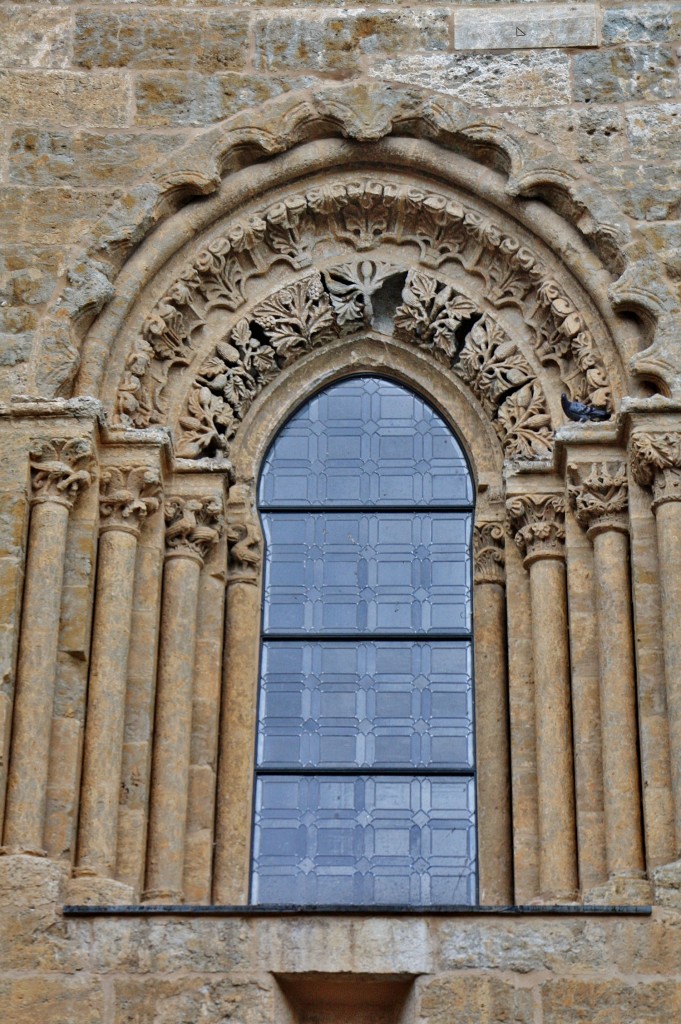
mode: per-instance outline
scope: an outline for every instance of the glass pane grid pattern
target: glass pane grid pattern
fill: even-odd
[[[425,403],[402,386],[374,377],[334,384],[299,411],[282,430],[267,456],[261,479],[259,500],[266,541],[266,552],[253,849],[252,901],[257,904],[338,905],[388,905],[473,904],[476,899],[476,860],[470,564],[472,482],[463,453],[447,425]]]

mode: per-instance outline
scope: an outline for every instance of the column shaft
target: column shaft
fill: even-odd
[[[565,576],[565,567],[562,558],[535,558],[530,565],[530,578],[536,721],[540,852],[540,888],[543,897],[571,898],[577,888],[573,767],[571,733],[570,687]]]
[[[505,589],[500,583],[482,582],[475,585],[475,686],[477,770],[480,894],[481,904],[506,905],[513,903],[513,888],[508,698],[508,686],[506,656],[506,634]]]
[[[663,642],[670,735],[672,782],[674,802],[677,855],[681,855],[681,745],[681,520],[681,501],[666,501],[659,504],[656,511],[660,572],[660,583],[663,623]]]
[[[593,532],[595,581],[599,650],[602,745],[607,862],[609,876],[620,875],[642,877],[644,871],[637,727],[636,696],[629,565],[629,542],[626,532],[604,527]]]
[[[64,565],[69,508],[65,503],[46,501],[34,505],[31,518],[21,625],[21,635],[13,725],[4,843],[8,850],[42,853],[49,757],[49,743],[52,719]]]
[[[117,827],[127,672],[137,540],[135,531],[112,528],[103,533],[100,540],[92,653],[84,747],[84,759],[78,849],[78,873],[113,877],[115,871]]]
[[[153,753],[148,855],[145,899],[178,902],[182,899],[185,835],[187,812],[191,734],[192,690],[196,643],[196,625],[201,562],[197,556],[174,554],[168,557],[165,564],[154,742]]]

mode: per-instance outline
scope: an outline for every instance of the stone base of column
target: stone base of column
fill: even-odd
[[[5,855],[0,858],[0,902],[8,908],[16,907],[19,912],[23,907],[28,915],[37,913],[52,903],[56,906],[62,902],[63,887],[67,876],[68,868],[64,863],[60,863],[45,857],[22,853],[12,853],[5,849]]]
[[[142,895],[142,902],[146,904],[159,905],[178,905],[184,903],[184,897],[181,891],[155,889],[145,891]]]
[[[654,892],[654,901],[656,905],[681,908],[681,859],[655,868],[652,873]]]
[[[615,876],[606,882],[587,891],[583,896],[583,903],[587,905],[606,906],[635,906],[648,905],[653,902],[653,884],[647,879],[624,876]]]
[[[81,906],[103,906],[130,905],[136,903],[134,890],[131,886],[113,879],[90,875],[83,875],[67,880],[64,891],[64,903],[68,905]]]
[[[532,906],[573,905],[577,906],[582,904],[581,896],[576,892],[549,892],[528,901],[528,905]]]

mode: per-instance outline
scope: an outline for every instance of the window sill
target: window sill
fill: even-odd
[[[464,916],[497,915],[522,917],[533,916],[649,916],[652,912],[652,905],[595,905],[573,904],[495,906],[442,905],[423,907],[402,906],[398,905],[346,906],[324,905],[320,906],[274,905],[262,906],[238,905],[234,906],[216,905],[166,905],[140,904],[136,905],[64,905],[63,910],[64,916],[157,916],[161,915],[226,917],[235,916],[262,917],[299,915],[314,916],[330,915],[337,916]]]

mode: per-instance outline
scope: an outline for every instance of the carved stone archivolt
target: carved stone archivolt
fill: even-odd
[[[315,347],[370,327],[432,353],[433,357],[456,372],[490,416],[508,458],[542,459],[551,454],[553,429],[543,381],[555,374],[571,398],[611,408],[612,396],[608,372],[586,317],[541,254],[484,213],[447,195],[402,182],[368,177],[354,179],[338,178],[289,195],[225,229],[188,262],[146,316],[126,362],[115,405],[114,420],[125,426],[146,427],[169,422],[168,385],[176,373],[186,373],[191,383],[175,429],[178,456],[189,459],[226,453],[242,419],[256,395],[286,367]],[[248,303],[251,291],[276,265],[278,275],[304,272],[259,301]],[[521,313],[524,338],[511,337],[498,318],[505,309]],[[205,357],[205,341],[217,323],[232,323]],[[363,254],[334,264],[319,255],[331,245],[340,252]],[[485,299],[474,300],[466,281]]]
[[[630,450],[632,472],[635,480],[643,487],[652,488],[654,509],[664,502],[673,501],[681,501],[681,435],[674,433],[636,433],[632,438]]]
[[[564,558],[565,524],[565,499],[560,495],[530,495],[516,496],[508,500],[506,506],[511,527],[515,535],[515,541],[525,560],[526,565],[539,558]]]
[[[627,530],[628,487],[626,469],[625,465],[620,460],[583,464],[572,464],[568,466],[568,493],[577,521],[590,535],[597,529],[614,529]]]
[[[50,502],[58,502],[71,509],[78,494],[91,483],[91,473],[93,458],[93,449],[89,440],[81,438],[48,439],[35,443],[30,454],[31,490],[31,503]]]

